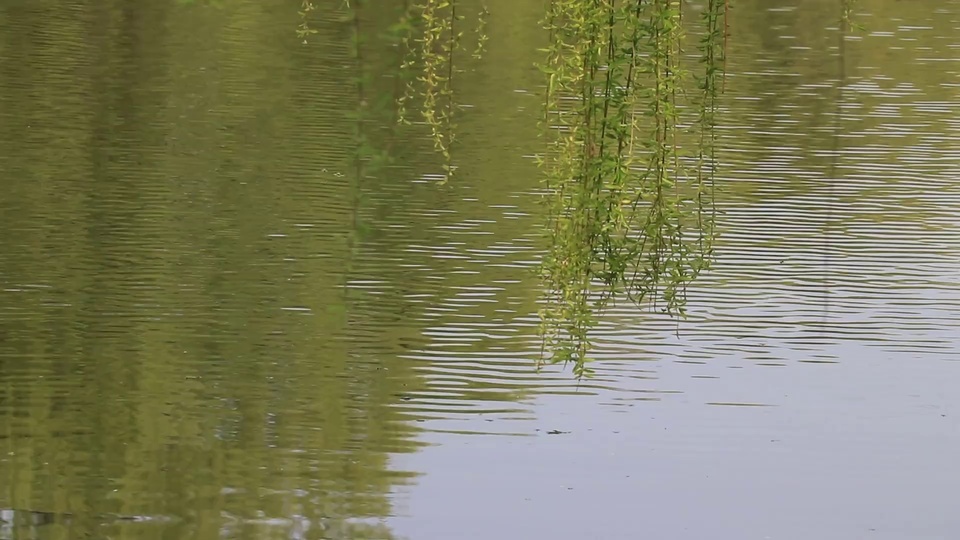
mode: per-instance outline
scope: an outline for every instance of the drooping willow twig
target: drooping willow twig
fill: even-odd
[[[687,76],[680,61],[685,24],[680,0],[551,0],[545,22],[551,41],[541,68],[547,79],[544,126],[549,148],[542,158],[549,218],[550,247],[540,267],[546,291],[540,329],[548,362],[572,362],[577,375],[587,374],[588,334],[597,314],[613,298],[622,294],[638,303],[650,303],[673,315],[684,316],[687,284],[709,265],[715,231],[712,198],[715,161],[713,128],[722,73],[725,0],[710,0],[704,17],[698,80],[701,92],[693,99],[683,91]],[[681,108],[699,107],[697,123],[700,130],[692,153],[682,148]]]
[[[407,16],[409,32],[402,42],[408,53],[401,67],[404,72],[411,75],[408,79],[402,96],[398,100],[400,122],[411,123],[409,107],[419,108],[419,120],[429,128],[435,150],[442,156],[446,180],[453,174],[451,149],[456,133],[454,115],[457,108],[454,89],[456,51],[461,48],[464,32],[458,23],[463,17],[458,14],[458,0],[421,0],[411,6]],[[478,58],[482,55],[487,37],[485,32],[488,10],[483,6],[478,18],[477,44],[471,54]]]

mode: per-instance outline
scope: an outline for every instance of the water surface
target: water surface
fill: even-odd
[[[359,8],[364,47],[359,61],[349,45],[355,26],[344,8],[323,7],[310,23],[318,32],[304,44],[296,35],[298,3],[237,1],[185,3],[0,3],[0,387],[0,538],[406,538],[935,539],[953,538],[960,530],[954,502],[960,441],[960,190],[960,1],[860,0],[855,18],[864,28],[842,39],[836,1],[738,0],[731,18],[729,73],[723,107],[719,263],[691,291],[690,319],[680,324],[625,303],[609,310],[598,327],[596,377],[579,382],[559,366],[536,374],[536,261],[543,248],[535,155],[541,78],[535,67],[540,6],[491,1],[487,58],[461,63],[455,179],[438,186],[441,163],[421,125],[396,129],[391,107],[399,52],[384,35],[401,7]],[[390,159],[357,161],[357,130],[377,154]]]

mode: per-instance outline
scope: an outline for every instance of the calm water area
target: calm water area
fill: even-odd
[[[544,2],[461,0],[466,41],[482,5],[489,9],[487,55],[457,63],[456,176],[441,186],[442,163],[424,126],[393,127],[401,51],[389,35],[403,2],[317,0],[307,43],[297,36],[300,2],[293,0],[70,0],[0,0],[0,539],[377,539],[952,540],[960,534],[960,0],[859,0],[853,15],[861,28],[841,36],[839,0],[732,0],[726,86],[720,117],[717,263],[690,290],[689,318],[682,322],[621,302],[599,318],[594,376],[579,381],[562,365],[536,372],[539,285],[534,269],[546,245],[537,160],[544,80],[537,68]],[[351,44],[357,30],[363,39],[359,58]]]

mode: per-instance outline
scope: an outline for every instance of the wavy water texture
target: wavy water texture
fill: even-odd
[[[140,3],[112,0],[55,6],[15,2],[0,5],[0,402],[0,538],[669,538],[946,538],[960,527],[954,509],[960,345],[960,1],[859,0],[853,17],[864,28],[840,35],[838,3],[826,0],[739,0],[731,12],[728,69],[719,133],[717,264],[689,289],[689,320],[679,322],[624,301],[610,307],[597,322],[595,376],[577,381],[563,365],[536,371],[539,283],[534,271],[545,248],[537,155],[542,81],[535,67],[542,6],[490,0],[485,59],[465,59],[454,85],[459,108],[452,158],[458,174],[440,187],[443,168],[424,125],[397,127],[390,103],[398,90],[400,54],[390,33],[402,3],[356,13],[340,1],[311,13],[309,43],[297,38],[297,5],[248,1]],[[480,2],[465,2],[462,13],[479,12]],[[359,27],[361,55],[350,41]]]

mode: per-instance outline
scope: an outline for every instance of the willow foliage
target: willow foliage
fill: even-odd
[[[404,94],[398,100],[401,121],[409,123],[408,106],[415,104],[421,120],[430,130],[435,149],[444,159],[444,169],[447,179],[453,172],[450,149],[455,137],[454,113],[457,107],[454,98],[455,61],[458,53],[470,54],[476,58],[481,57],[487,39],[485,28],[488,13],[485,6],[478,15],[476,47],[469,51],[462,48],[463,31],[462,26],[463,15],[458,13],[457,0],[421,0],[409,7],[402,24],[409,31],[404,38],[404,44],[408,53],[401,67],[401,72],[414,75],[407,78]]]
[[[579,377],[588,372],[589,334],[597,314],[614,299],[626,298],[640,305],[651,305],[672,316],[685,316],[687,285],[712,264],[715,229],[714,179],[718,99],[723,90],[729,0],[700,0],[698,17],[685,21],[683,0],[548,0],[544,26],[550,36],[541,67],[546,79],[543,131],[548,145],[541,158],[548,215],[549,248],[539,268],[545,291],[540,328],[543,346],[541,362],[572,362]],[[458,0],[410,0],[402,20],[393,27],[406,54],[399,71],[404,88],[397,101],[399,121],[413,124],[408,111],[415,109],[443,159],[447,179],[453,172],[451,148],[454,138],[454,80],[456,59],[468,55],[480,58],[486,42],[486,7],[477,16],[476,47],[463,47],[463,15],[458,13]],[[316,32],[307,22],[316,8],[312,0],[301,0],[298,36],[305,40]],[[840,0],[842,32],[854,26],[852,15],[857,0]],[[357,145],[362,151],[372,147],[366,137],[362,109],[357,121]],[[353,17],[357,46],[354,54],[361,65],[358,4]],[[697,37],[697,59],[685,51],[687,33]],[[357,88],[360,104],[365,103],[366,75],[359,74]]]
[[[547,294],[541,316],[541,333],[551,362],[572,362],[577,375],[585,374],[590,343],[588,335],[596,314],[612,299],[622,295],[637,303],[651,303],[672,315],[684,315],[686,285],[711,263],[715,216],[712,203],[714,127],[723,57],[725,2],[709,0],[700,21],[703,26],[695,78],[681,60],[685,27],[680,0],[551,0],[545,22],[551,41],[541,68],[547,78],[544,125],[549,147],[542,160],[550,222],[550,248],[540,268]],[[678,139],[689,140],[691,128],[681,127],[680,114],[697,109],[694,148],[683,149]],[[701,92],[688,95],[685,84],[693,77]]]

